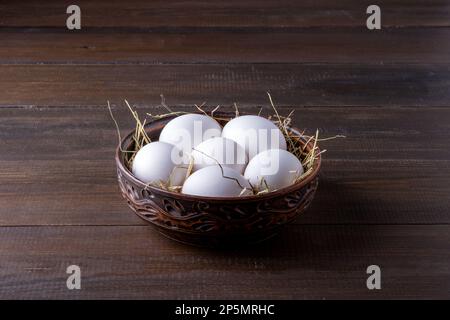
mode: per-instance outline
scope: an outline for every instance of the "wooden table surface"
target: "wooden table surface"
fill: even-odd
[[[68,1],[1,1],[0,11],[0,298],[65,298],[243,299],[424,298],[450,298],[450,0],[378,0],[382,13],[382,30],[370,31],[365,27],[367,1],[348,0],[248,1],[76,1],[82,12],[82,30],[69,32],[65,26]],[[124,133],[134,125],[122,102],[126,98],[142,112],[160,113],[160,93],[165,95],[167,103],[175,109],[191,110],[194,103],[228,108],[236,101],[242,110],[253,112],[269,107],[268,89],[284,115],[296,108],[295,124],[312,132],[318,127],[323,136],[344,135],[348,138],[322,142],[326,150],[318,192],[310,209],[278,237],[258,246],[218,251],[188,247],[163,238],[130,211],[118,191],[114,159],[117,136],[105,104],[110,100]],[[78,264],[82,274],[82,290],[66,289],[66,267]],[[382,290],[366,289],[366,267],[377,264],[381,269]]]

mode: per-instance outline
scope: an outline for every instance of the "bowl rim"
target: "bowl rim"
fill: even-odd
[[[187,200],[211,202],[225,202],[223,201],[242,202],[257,201],[285,195],[299,190],[307,185],[317,177],[321,167],[321,155],[319,147],[317,145],[318,153],[318,157],[313,168],[313,171],[307,177],[296,183],[289,186],[259,195],[253,195],[234,197],[217,197],[201,196],[185,194],[169,191],[146,184],[135,177],[132,173],[125,165],[122,159],[124,159],[121,149],[125,146],[127,141],[131,140],[134,130],[132,130],[119,142],[121,143],[116,146],[115,159],[117,167],[121,172],[128,179],[141,188],[164,195],[171,198],[175,198],[179,200]],[[164,121],[178,116],[174,115],[151,121],[145,124],[144,128],[148,127],[160,121]],[[300,134],[300,130],[294,126],[287,128],[295,133]],[[314,146],[310,140],[307,144],[308,151]],[[308,142],[306,140],[302,139],[304,142]]]

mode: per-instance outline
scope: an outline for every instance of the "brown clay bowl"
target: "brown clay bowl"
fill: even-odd
[[[123,196],[132,210],[141,218],[148,222],[162,234],[171,239],[191,245],[211,247],[228,246],[257,243],[270,238],[277,234],[282,226],[292,221],[307,209],[313,199],[316,190],[318,186],[318,175],[321,163],[320,154],[311,174],[301,181],[288,187],[258,196],[247,196],[227,198],[204,197],[187,195],[163,190],[152,186],[147,186],[132,175],[124,163],[125,155],[118,147],[115,156],[117,167],[118,182]],[[167,117],[147,124],[145,130],[153,141],[158,140],[161,129],[174,117]],[[121,142],[122,150],[128,150],[132,145],[132,131]],[[314,147],[310,142],[305,148],[309,150]],[[299,131],[294,128],[289,128],[295,132]]]

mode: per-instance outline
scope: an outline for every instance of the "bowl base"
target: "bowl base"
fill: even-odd
[[[270,232],[267,231],[244,235],[240,234],[214,235],[209,236],[202,234],[183,233],[178,230],[172,230],[163,228],[153,225],[150,226],[164,237],[173,241],[186,245],[204,248],[231,248],[256,245],[269,240],[275,237],[279,234],[279,228]]]

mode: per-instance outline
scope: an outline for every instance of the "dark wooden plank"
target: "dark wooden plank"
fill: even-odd
[[[450,255],[448,249],[450,226],[289,226],[281,236],[259,246],[225,251],[207,250],[189,247],[167,240],[148,227],[60,227],[0,228],[0,298],[65,298],[78,299],[82,298],[223,299],[296,299],[393,298],[412,299],[437,298],[450,299]],[[370,291],[366,286],[366,268],[374,263],[381,268],[382,289]],[[66,290],[66,267],[72,264],[81,266],[81,290]]]
[[[323,148],[329,149],[325,158],[339,160],[414,161],[444,161],[450,159],[450,108],[428,108],[425,112],[422,108],[412,107],[396,108],[378,107],[300,107],[279,107],[280,113],[286,115],[294,109],[293,124],[313,134],[318,127],[321,136],[346,135],[347,139],[339,139],[322,142]],[[114,125],[105,106],[101,107],[83,108],[0,108],[0,141],[2,150],[9,151],[0,153],[0,159],[11,162],[23,160],[33,162],[52,160],[69,160],[73,159],[95,161],[103,161],[109,157],[117,142],[117,137]],[[119,102],[112,102],[115,115],[124,134],[133,128],[133,119],[123,103]],[[167,112],[164,108],[148,106],[137,108],[143,118],[147,113],[160,114]],[[259,107],[240,107],[241,112],[259,113]],[[186,111],[197,111],[194,107],[179,107],[171,105],[173,110]],[[272,114],[269,106],[264,102],[262,114]],[[220,110],[234,112],[234,108],[230,106],[222,106]]]
[[[428,108],[426,112],[420,108],[318,108],[297,108],[294,121],[298,126],[312,132],[318,127],[324,137],[343,133],[347,138],[324,142],[320,145],[326,150],[319,190],[311,209],[296,221],[300,224],[427,224],[450,223],[450,108]],[[132,214],[119,194],[115,176],[114,151],[117,141],[114,126],[105,108],[2,108],[0,112],[0,148],[6,152],[0,153],[0,225],[143,225],[141,221]],[[116,108],[115,113],[124,133],[133,127],[131,117],[124,108]],[[141,108],[141,112],[162,113],[163,109]],[[242,111],[257,112],[256,108],[241,108]],[[279,108],[284,115],[291,109]]]
[[[369,1],[345,0],[337,2],[332,0],[317,1],[311,0],[296,1],[292,0],[265,1],[247,0],[234,0],[217,3],[209,1],[156,1],[136,0],[130,1],[108,0],[96,1],[80,0],[76,2],[82,9],[82,27],[105,27],[146,28],[169,27],[225,27],[229,28],[244,27],[268,27],[276,28],[299,27],[344,26],[365,26],[366,16],[366,8],[373,3]],[[448,0],[436,0],[431,3],[425,0],[408,1],[404,0],[380,0],[376,2],[382,9],[382,22],[385,27],[396,26],[450,26]],[[31,1],[5,2],[0,3],[0,26],[29,27],[65,27],[66,13],[66,7],[73,3],[68,1]]]
[[[225,32],[171,33],[139,32],[135,33],[98,31],[92,32],[73,33],[62,31],[47,31],[43,32],[14,30],[0,30],[0,64],[35,63],[47,63],[70,64],[74,63],[93,64],[109,63],[116,64],[144,63],[148,64],[169,63],[239,63],[246,62],[267,63],[271,62],[294,63],[367,63],[371,64],[394,63],[450,63],[450,28],[398,29],[386,29],[378,32],[368,32],[366,28],[352,30],[334,29],[317,29],[286,33],[272,32],[247,32],[243,33]]]
[[[126,98],[140,105],[157,104],[161,93],[170,98],[169,103],[190,105],[207,101],[210,105],[219,104],[230,105],[235,101],[242,105],[259,105],[267,102],[266,91],[270,90],[277,99],[279,105],[334,106],[449,106],[450,96],[450,65],[421,64],[405,65],[277,64],[232,64],[184,65],[103,65],[99,66],[47,65],[0,65],[0,106],[81,106],[104,105],[106,100],[120,101]]]

